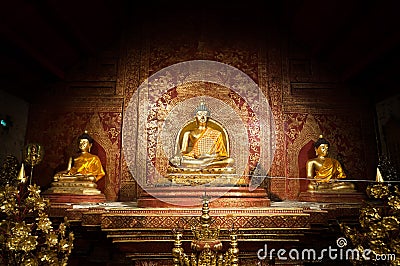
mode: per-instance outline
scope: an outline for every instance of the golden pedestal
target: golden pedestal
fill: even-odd
[[[61,181],[57,182],[53,182],[50,188],[41,194],[52,202],[66,202],[76,203],[83,202],[105,202],[106,200],[105,195],[101,191],[97,189],[96,183],[89,181]]]
[[[354,190],[340,191],[328,190],[326,191],[311,191],[301,192],[299,197],[299,201],[311,202],[332,203],[359,203],[367,198],[365,193],[358,192]]]
[[[172,207],[181,207],[192,208],[202,206],[202,198],[205,194],[211,198],[209,205],[213,208],[232,208],[239,207],[243,208],[250,207],[266,207],[270,206],[270,201],[264,188],[258,188],[251,190],[247,187],[230,187],[218,186],[214,187],[194,186],[171,186],[167,187],[158,187],[146,188],[141,194],[138,200],[138,207],[155,207],[159,208]]]
[[[236,174],[236,169],[231,167],[213,168],[198,169],[192,168],[182,168],[168,166],[168,174],[166,178],[174,185],[179,185],[194,186],[210,184],[212,186],[225,186],[244,185],[246,184],[243,179]]]

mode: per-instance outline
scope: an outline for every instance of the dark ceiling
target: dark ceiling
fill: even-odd
[[[126,21],[130,19],[149,19],[145,12],[159,12],[158,18],[162,21],[162,15],[177,16],[180,7],[193,14],[193,20],[198,18],[214,8],[219,10],[220,14],[248,14],[237,18],[245,20],[259,19],[264,15],[273,14],[273,19],[280,23],[282,29],[287,29],[292,39],[307,48],[315,58],[334,66],[341,74],[342,80],[354,85],[354,93],[358,93],[376,102],[398,93],[396,78],[399,55],[400,33],[398,27],[400,5],[398,0],[372,1],[340,1],[302,0],[258,1],[250,0],[240,4],[220,4],[203,2],[189,5],[174,5],[165,1],[153,2],[139,6],[137,1],[87,0],[37,0],[15,0],[3,2],[0,12],[0,34],[1,42],[0,61],[0,78],[2,89],[28,100],[36,94],[40,94],[40,88],[45,88],[44,84],[51,82],[64,80],[69,69],[81,60],[94,55],[109,46],[118,39]]]

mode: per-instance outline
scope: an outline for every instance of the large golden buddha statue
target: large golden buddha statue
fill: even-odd
[[[307,178],[311,180],[308,186],[308,191],[342,191],[354,191],[354,184],[349,182],[339,181],[342,179],[347,178],[340,163],[335,159],[326,157],[329,149],[330,143],[321,135],[314,145],[317,157],[312,159],[308,160],[306,164]]]
[[[93,142],[93,138],[86,132],[78,137],[80,154],[75,158],[70,157],[67,169],[56,173],[50,189],[52,193],[64,193],[88,195],[100,194],[101,192],[96,188],[97,186],[96,182],[102,178],[105,174],[100,160],[98,156],[90,153]]]
[[[210,118],[210,112],[203,101],[195,111],[195,118],[185,124],[178,134],[176,145],[176,155],[169,160],[169,164],[168,171],[170,179],[179,183],[188,184],[193,184],[193,182],[199,184],[206,183],[219,175],[226,174],[234,174],[236,170],[232,167],[235,160],[229,156],[229,141],[227,133],[220,123]],[[203,174],[207,174],[210,178],[207,179]],[[210,174],[215,175],[214,177],[210,177]]]

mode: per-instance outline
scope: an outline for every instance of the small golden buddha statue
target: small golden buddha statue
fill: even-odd
[[[338,180],[346,178],[346,176],[339,161],[335,160],[336,159],[326,157],[329,149],[330,143],[320,135],[319,139],[315,142],[314,146],[316,153],[317,157],[312,159],[308,160],[306,164],[307,178],[309,179],[313,179],[308,186],[308,191],[327,191],[331,190],[336,192],[339,191],[345,191],[354,190],[354,184],[349,182],[339,181]]]
[[[55,174],[54,181],[51,185],[51,189],[53,193],[89,194],[100,194],[101,192],[95,188],[97,187],[96,182],[102,178],[105,174],[99,157],[90,153],[93,142],[93,138],[85,130],[85,133],[78,137],[80,154],[75,158],[70,157],[67,169],[59,172]]]
[[[210,112],[203,101],[195,111],[195,115],[194,119],[188,122],[180,131],[178,135],[176,147],[176,155],[169,160],[169,166],[167,172],[173,175],[178,174],[182,175],[189,174],[191,175],[196,174],[234,174],[236,170],[232,167],[235,160],[229,156],[229,140],[226,132],[218,122],[210,118]],[[202,179],[200,175],[194,178]]]

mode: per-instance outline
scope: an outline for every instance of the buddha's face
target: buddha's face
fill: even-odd
[[[329,145],[327,144],[321,144],[316,150],[315,148],[316,152],[316,155],[319,156],[323,156],[323,157],[327,156],[329,148]]]
[[[79,144],[79,149],[82,151],[88,152],[90,150],[91,144],[89,141],[90,140],[84,139],[80,139]]]
[[[206,123],[208,119],[208,112],[206,111],[197,111],[196,116],[197,121],[202,124]]]

